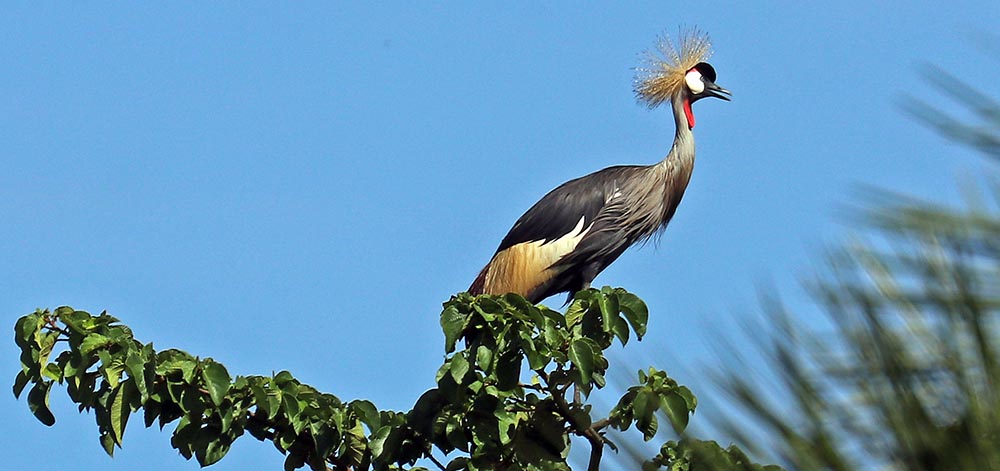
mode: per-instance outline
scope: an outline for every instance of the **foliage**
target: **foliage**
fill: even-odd
[[[671,441],[664,444],[658,454],[643,465],[643,471],[660,469],[665,466],[669,471],[717,471],[721,470],[744,471],[781,471],[780,467],[773,465],[763,466],[752,462],[743,451],[734,446],[724,449],[714,441],[703,441],[688,439],[683,439],[678,442]]]
[[[589,469],[597,470],[605,447],[617,448],[604,435],[608,426],[624,431],[634,425],[647,441],[658,431],[657,413],[664,414],[678,433],[684,430],[697,403],[691,391],[654,368],[638,372],[638,383],[628,389],[606,418],[595,419],[591,405],[583,402],[593,389],[603,387],[609,363],[603,352],[617,339],[622,346],[645,335],[648,313],[644,302],[626,290],[606,288],[579,292],[563,314],[513,295],[473,297],[463,292],[445,303],[441,318],[447,356],[436,377],[438,386],[424,393],[409,412],[384,411],[365,400],[346,402],[301,383],[285,370],[272,376],[232,376],[221,363],[177,350],[155,351],[152,345],[137,341],[128,327],[106,313],[95,316],[68,307],[36,311],[17,320],[14,339],[21,350],[22,369],[15,379],[14,394],[20,396],[30,384],[26,402],[39,421],[50,426],[56,421],[47,404],[53,385],[65,385],[70,399],[96,417],[101,445],[110,456],[121,444],[130,415],[142,409],[146,426],[176,424],[170,442],[184,457],[208,466],[224,457],[234,441],[246,432],[286,453],[285,470],[308,466],[314,470],[421,469],[417,461],[426,460],[447,471],[496,469],[565,470],[572,436],[582,437],[591,447]],[[648,466],[697,471],[691,450],[701,451],[703,442],[669,444]],[[744,463],[742,452],[715,447],[714,453]]]
[[[726,394],[749,416],[748,420],[721,419],[719,425],[761,455],[777,455],[792,470],[898,470],[929,471],[1000,470],[1000,217],[1000,208],[979,200],[959,209],[876,191],[870,209],[861,212],[862,235],[829,257],[829,269],[810,285],[813,298],[827,316],[829,328],[802,325],[803,315],[790,316],[778,303],[771,304],[770,328],[758,328],[759,350],[768,358],[769,368],[760,377],[782,402],[764,400],[759,394],[762,380],[753,381],[746,368],[727,368],[718,378]],[[960,118],[910,98],[905,109],[937,132],[990,158],[1000,159],[1000,104],[942,70],[931,69],[930,81],[969,113]],[[993,179],[993,200],[1000,203],[1000,188]]]
[[[146,427],[157,423],[162,428],[177,420],[171,443],[186,459],[194,456],[203,467],[216,462],[227,453],[232,443],[246,432],[259,439],[272,441],[278,449],[288,453],[287,467],[297,467],[307,462],[315,469],[324,469],[324,459],[343,469],[365,467],[370,461],[366,436],[361,426],[362,420],[370,426],[403,421],[392,412],[379,413],[366,401],[342,402],[332,395],[322,393],[297,381],[286,371],[270,377],[254,376],[232,378],[224,366],[210,358],[200,359],[178,350],[154,351],[152,345],[134,340],[131,330],[106,313],[95,316],[63,306],[53,312],[37,311],[19,319],[15,327],[15,340],[21,349],[22,370],[15,379],[14,392],[18,396],[29,383],[33,385],[27,396],[30,409],[43,424],[52,425],[55,420],[48,408],[48,396],[54,384],[65,385],[69,396],[81,409],[94,411],[103,448],[110,455],[121,445],[126,426],[132,413],[142,408]]]

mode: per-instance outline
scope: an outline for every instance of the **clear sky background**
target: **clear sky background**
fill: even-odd
[[[700,392],[707,382],[696,365],[713,363],[712,338],[734,329],[731,319],[756,310],[759,285],[774,287],[795,307],[804,301],[797,280],[814,272],[821,249],[849,232],[838,215],[862,184],[939,200],[958,202],[960,178],[981,171],[980,161],[904,116],[898,104],[907,93],[937,105],[941,96],[920,77],[921,65],[934,64],[995,93],[1000,2],[986,0],[938,2],[845,1],[821,8],[800,2],[650,2],[638,4],[433,4],[346,2],[251,5],[236,3],[90,6],[7,4],[0,15],[0,314],[8,333],[0,345],[0,421],[7,430],[0,444],[5,469],[63,470],[197,470],[169,446],[169,431],[146,430],[135,416],[114,459],[101,451],[92,415],[78,414],[60,389],[52,391],[56,426],[45,428],[9,393],[19,360],[10,332],[16,318],[39,307],[69,305],[96,313],[106,309],[132,327],[139,340],[215,358],[236,374],[268,374],[287,368],[303,381],[346,399],[369,398],[382,408],[405,410],[430,386],[443,356],[439,303],[467,287],[517,217],[559,183],[617,163],[654,163],[668,152],[674,127],[669,109],[646,110],[631,95],[632,69],[658,36],[694,24],[713,36],[718,83],[734,92],[734,101],[705,100],[696,104],[697,166],[685,199],[659,244],[631,249],[594,283],[624,287],[644,298],[652,309],[649,335],[630,356],[660,358],[658,365]],[[283,456],[248,436],[214,470],[280,469]]]

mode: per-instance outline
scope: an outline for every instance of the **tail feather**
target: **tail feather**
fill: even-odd
[[[484,294],[485,286],[485,281],[488,270],[490,266],[488,263],[480,272],[473,282],[471,286],[469,287],[468,292],[473,295],[479,295]]]

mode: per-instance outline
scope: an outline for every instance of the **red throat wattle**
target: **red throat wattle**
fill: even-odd
[[[683,106],[689,128],[689,129],[693,129],[695,125],[695,118],[691,106],[691,102],[689,98],[684,98]]]

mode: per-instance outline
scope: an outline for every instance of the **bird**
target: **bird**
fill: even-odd
[[[633,89],[637,100],[652,109],[669,102],[673,112],[676,130],[672,146],[664,159],[652,165],[624,165],[612,166],[566,182],[545,195],[518,219],[500,243],[493,257],[482,269],[468,290],[471,295],[515,293],[536,304],[553,295],[568,292],[567,304],[577,291],[587,289],[596,276],[617,259],[630,246],[641,243],[662,232],[673,217],[691,178],[695,159],[693,102],[710,97],[730,101],[731,92],[717,85],[715,68],[706,62],[712,52],[711,42],[707,34],[695,29],[680,33],[678,50],[667,36],[661,36],[655,51],[647,52],[645,65],[638,67]]]

